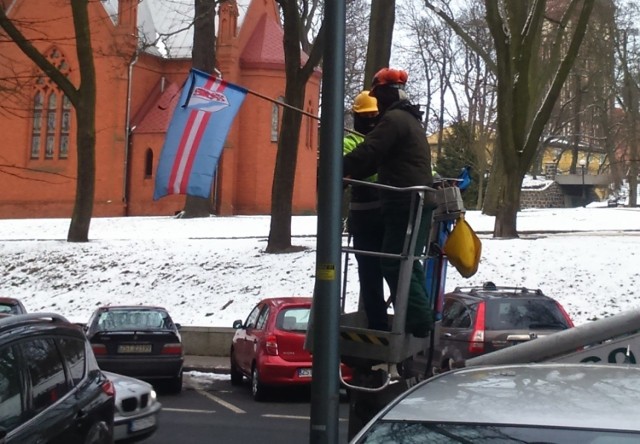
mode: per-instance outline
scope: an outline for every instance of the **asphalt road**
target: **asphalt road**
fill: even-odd
[[[159,392],[159,399],[163,407],[159,420],[159,429],[153,436],[143,442],[147,444],[191,444],[258,443],[263,444],[309,443],[310,399],[309,390],[288,390],[275,392],[266,402],[255,402],[251,397],[248,383],[241,387],[232,387],[228,380],[201,381],[186,376],[182,394],[174,395]],[[344,401],[340,403],[339,443],[347,443],[348,415],[348,402]]]

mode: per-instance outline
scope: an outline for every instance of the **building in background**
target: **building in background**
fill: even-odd
[[[97,80],[96,143],[96,180],[94,216],[172,215],[183,209],[185,196],[169,196],[156,201],[152,200],[156,169],[167,128],[191,64],[193,0],[104,0],[89,3],[92,39]],[[4,62],[0,68],[0,79],[29,78],[16,92],[0,86],[5,111],[0,112],[0,132],[3,136],[0,146],[0,218],[70,217],[74,204],[76,185],[75,111],[63,94],[12,42],[3,39],[0,48]],[[273,175],[282,107],[250,94],[241,107],[227,138],[211,195],[212,206],[218,215],[251,214],[270,214]],[[283,100],[285,85],[283,32],[276,0],[228,0],[220,5],[217,20],[217,67],[224,79],[276,100]],[[78,86],[80,80],[70,7],[51,2],[12,0],[6,9],[8,18],[41,25],[24,27],[24,32],[38,50],[57,66]],[[309,117],[302,118],[293,201],[293,214],[309,214],[316,212],[316,192],[318,121]],[[307,85],[305,111],[317,116],[321,75],[316,71]]]

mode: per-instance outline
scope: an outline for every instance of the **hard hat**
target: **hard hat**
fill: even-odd
[[[370,96],[368,90],[365,90],[356,96],[351,110],[355,113],[369,113],[378,112],[377,101],[375,97]]]
[[[406,83],[408,79],[408,75],[406,71],[402,70],[398,70],[389,68],[382,68],[375,74],[373,80],[370,94],[374,92],[374,91],[377,86],[386,85],[399,87],[403,87]]]

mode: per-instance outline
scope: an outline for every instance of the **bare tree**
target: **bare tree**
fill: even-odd
[[[87,242],[89,229],[93,210],[95,186],[95,147],[96,79],[91,42],[91,34],[88,8],[89,0],[71,0],[70,4],[75,34],[75,46],[78,59],[80,79],[78,87],[74,85],[69,79],[34,46],[34,42],[27,39],[20,28],[32,26],[27,23],[16,23],[6,15],[6,7],[0,2],[0,27],[8,37],[20,50],[42,70],[44,74],[62,90],[76,111],[77,127],[77,174],[75,203],[67,238],[68,242]]]
[[[618,102],[624,112],[624,116],[622,120],[622,130],[624,150],[624,154],[621,159],[626,170],[625,175],[628,181],[629,191],[629,206],[637,206],[638,173],[640,172],[640,64],[640,43],[637,38],[640,33],[637,24],[637,19],[640,14],[640,8],[635,4],[626,4],[624,8],[620,8],[621,13],[618,18],[618,34],[616,40],[616,49],[620,79],[617,96]]]
[[[216,62],[216,44],[215,23],[216,7],[220,1],[212,0],[195,0],[193,27],[194,37],[192,52],[192,67],[208,73],[214,73]],[[208,217],[212,212],[211,203],[211,199],[187,195],[183,212],[179,215],[184,218]]]
[[[277,0],[283,13],[285,66],[286,77],[285,102],[293,108],[303,109],[304,105],[306,84],[321,60],[324,41],[324,27],[319,22],[319,0]],[[302,115],[295,109],[284,107],[278,141],[271,200],[271,223],[266,252],[272,253],[291,251],[291,222],[293,189],[298,150],[298,145]],[[306,63],[302,63],[302,50],[309,54]],[[315,39],[311,41],[314,28],[318,30]]]
[[[523,179],[534,159],[545,125],[578,53],[595,0],[571,0],[558,19],[547,17],[547,2],[543,0],[485,0],[487,23],[493,38],[496,55],[495,62],[460,26],[455,20],[430,1],[425,0],[425,5],[447,22],[466,43],[483,57],[487,66],[492,66],[497,78],[497,122],[496,149],[488,191],[494,193],[495,223],[493,237],[510,238],[517,237],[517,214],[520,204],[520,193]],[[550,39],[553,43],[549,55],[539,51],[542,39]],[[555,2],[554,6],[563,6],[565,2]]]

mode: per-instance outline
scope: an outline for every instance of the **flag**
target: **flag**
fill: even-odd
[[[154,200],[170,194],[186,194],[199,197],[208,198],[212,188],[212,184],[225,140],[233,120],[247,93],[246,89],[200,71],[192,69],[182,91],[170,123],[160,157],[155,179]]]

